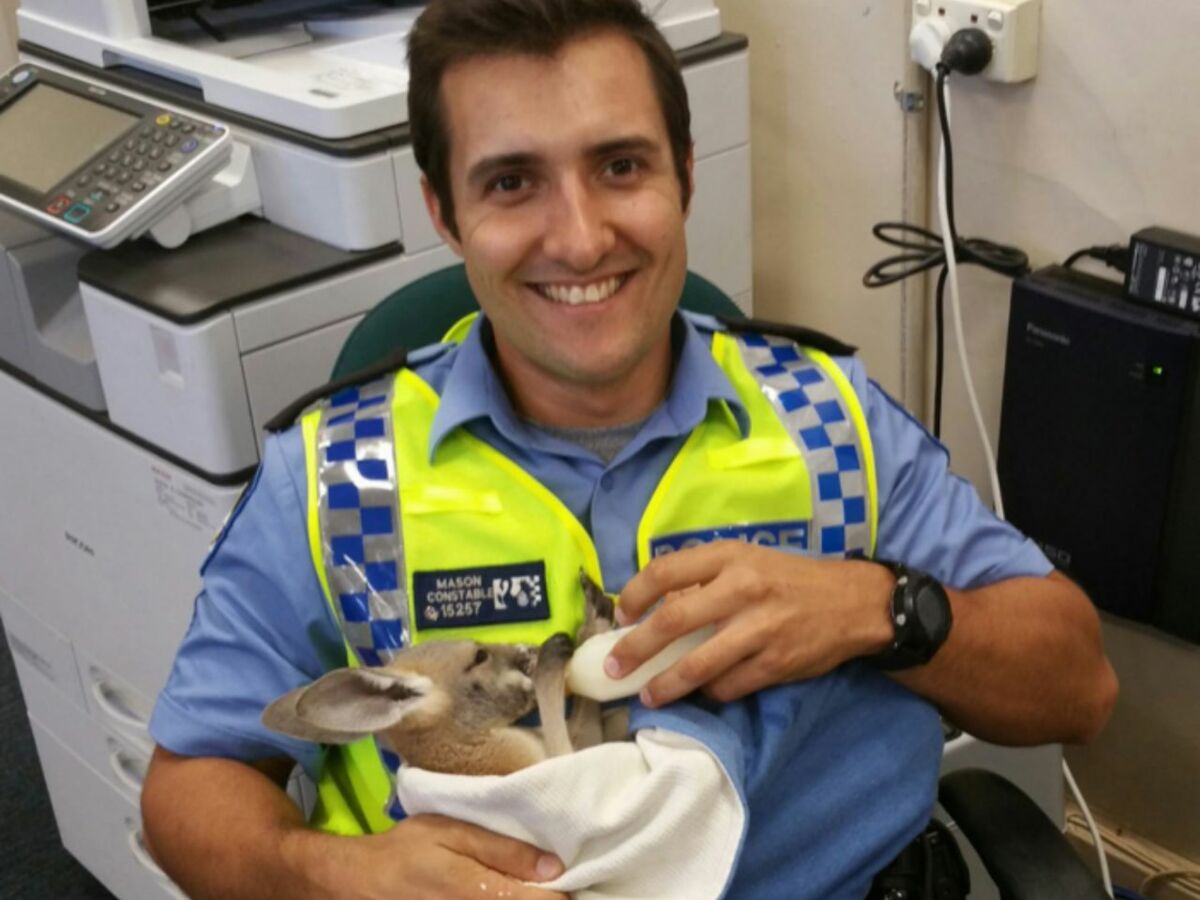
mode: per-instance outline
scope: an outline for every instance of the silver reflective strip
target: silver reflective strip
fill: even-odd
[[[317,477],[321,547],[330,593],[344,635],[364,665],[381,665],[410,642],[407,584],[393,446],[391,405],[394,374],[368,384],[336,393],[323,403],[317,437]]]
[[[867,555],[870,547],[869,502],[866,494],[865,457],[853,419],[837,386],[811,358],[789,340],[772,336],[736,335],[736,340],[743,360],[802,453],[810,473],[813,502],[812,551],[826,556]]]

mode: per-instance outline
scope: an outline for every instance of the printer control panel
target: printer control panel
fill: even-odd
[[[218,123],[160,107],[123,93],[27,63],[0,76],[0,203],[49,227],[104,248],[141,233],[224,165],[231,150],[228,128]]]

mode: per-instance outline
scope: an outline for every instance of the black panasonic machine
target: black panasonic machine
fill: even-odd
[[[1199,643],[1200,637],[1200,324],[1124,300],[1121,284],[1060,267],[1047,267],[1015,281],[1012,293],[998,459],[999,476],[1008,519],[1038,542],[1057,566],[1082,585],[1100,608]]]

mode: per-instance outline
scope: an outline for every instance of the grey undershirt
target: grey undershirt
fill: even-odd
[[[607,465],[638,432],[649,418],[648,416],[640,420],[615,426],[573,428],[547,425],[526,420],[525,424],[532,429],[551,436],[577,445],[594,454]]]

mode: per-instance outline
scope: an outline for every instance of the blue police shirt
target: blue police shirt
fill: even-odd
[[[275,698],[345,663],[343,643],[312,566],[307,539],[304,451],[298,427],[267,439],[260,468],[202,567],[203,588],[168,682],[158,700],[150,726],[155,741],[178,754],[251,760],[286,754],[300,761],[311,775],[319,770],[319,747],[267,731],[258,721],[264,707]],[[515,413],[484,348],[478,321],[460,347],[438,346],[412,355],[410,364],[441,396],[429,450],[453,428],[466,428],[513,459],[556,494],[590,532],[599,551],[606,589],[617,593],[636,570],[635,531],[642,508],[689,431],[703,419],[710,401],[724,401],[745,426],[745,416],[728,381],[709,353],[705,332],[718,326],[712,319],[684,314],[676,320],[680,352],[669,394],[625,448],[607,465],[579,446],[526,426]],[[1036,545],[985,509],[971,485],[948,471],[948,452],[866,375],[857,359],[838,359],[863,405],[875,450],[879,500],[878,557],[904,561],[956,588],[969,588],[1016,576],[1047,574],[1053,569]]]

